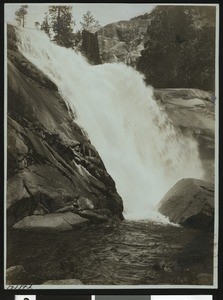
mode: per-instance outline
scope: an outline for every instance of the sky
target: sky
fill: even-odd
[[[73,8],[73,17],[76,23],[76,30],[80,29],[80,21],[82,21],[82,17],[88,10],[94,15],[95,19],[99,21],[100,25],[104,26],[107,24],[123,20],[128,20],[134,17],[142,14],[149,13],[156,6],[148,3],[146,4],[137,4],[105,3],[78,3],[72,4],[66,3],[66,5],[71,5]],[[28,10],[28,14],[26,20],[26,27],[35,28],[34,23],[37,21],[41,23],[44,17],[44,13],[48,10],[48,4],[44,3],[35,4],[31,4],[25,3],[29,6]],[[5,22],[10,23],[16,25],[15,18],[15,12],[20,6],[20,4],[5,4]],[[54,3],[50,3],[51,6]],[[55,5],[59,5],[56,2]]]

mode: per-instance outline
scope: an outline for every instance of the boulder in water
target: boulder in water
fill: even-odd
[[[12,266],[6,269],[6,272],[7,284],[12,284],[12,282],[16,281],[22,278],[23,278],[24,274],[25,274],[25,270],[23,266],[21,265],[14,265],[16,266]]]
[[[14,229],[27,230],[49,230],[62,231],[71,230],[75,227],[84,225],[90,221],[78,215],[71,212],[66,212],[64,213],[55,213],[43,215],[34,215],[26,217],[20,221],[16,223],[13,227]]]
[[[214,226],[214,184],[204,181],[190,178],[179,180],[172,188],[171,188],[161,201],[159,205],[158,211],[162,214],[168,217],[171,222],[194,228],[197,228],[212,231]]]

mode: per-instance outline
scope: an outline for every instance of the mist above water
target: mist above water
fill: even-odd
[[[106,64],[94,66],[90,65],[80,53],[56,45],[42,32],[35,30],[17,29],[19,49],[23,55],[47,75],[58,87],[64,100],[69,104],[77,116],[75,120],[87,133],[90,140],[97,150],[105,165],[108,172],[115,181],[117,190],[124,202],[124,214],[127,219],[163,219],[156,211],[157,205],[166,192],[180,179],[190,177],[202,179],[203,175],[197,144],[192,138],[184,137],[171,124],[166,115],[153,98],[153,88],[145,86],[142,75],[132,68],[122,64]]]

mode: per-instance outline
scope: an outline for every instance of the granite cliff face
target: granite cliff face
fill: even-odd
[[[7,161],[7,206],[8,226],[21,229],[48,229],[65,230],[91,222],[106,221],[113,217],[122,219],[123,201],[117,193],[114,181],[107,172],[103,163],[96,150],[92,145],[83,129],[76,124],[70,109],[66,105],[55,85],[39,70],[17,51],[15,30],[12,26],[8,26],[8,86]]]
[[[175,6],[167,5],[157,6],[151,13],[142,15],[131,19],[127,21],[121,21],[109,24],[96,31],[93,44],[98,44],[99,51],[102,63],[107,63],[122,62],[135,68],[144,75],[146,83],[156,88],[197,88],[208,91],[214,91],[215,86],[214,82],[215,72],[215,16],[216,12],[214,7]],[[95,46],[92,46],[91,53]]]
[[[88,59],[89,63],[94,64],[94,65],[101,64],[102,62],[99,51],[98,39],[97,36],[98,36],[97,32],[91,31],[83,30],[82,35],[82,44],[81,48],[82,52],[87,59]]]
[[[214,168],[215,148],[215,101],[211,93],[196,89],[176,89],[154,89],[154,97],[161,105],[176,128],[182,132],[185,136],[192,135],[196,140],[198,144],[199,154],[205,174],[205,178],[204,179],[210,182],[214,182],[215,174]]]
[[[146,34],[147,28],[151,21],[151,18],[149,14],[147,14],[134,18],[128,21],[121,21],[109,24],[105,26],[98,30],[98,41],[100,52],[101,58],[103,63],[108,62],[123,62],[130,66],[135,67],[143,49],[144,49],[144,44],[147,40]]]

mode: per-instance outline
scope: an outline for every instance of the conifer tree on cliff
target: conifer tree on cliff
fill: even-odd
[[[74,37],[73,27],[75,24],[74,20],[73,22],[72,11],[72,7],[70,6],[50,6],[49,9],[49,13],[51,21],[50,23],[52,30],[53,31],[55,35],[54,35],[53,39],[57,44],[68,48],[73,47],[74,43]]]
[[[147,40],[144,45],[145,49],[142,52],[137,64],[137,69],[145,75],[147,82],[157,88],[167,88],[171,87],[182,88],[197,88],[214,92],[215,84],[214,80],[215,76],[215,24],[216,8],[209,6],[168,6],[158,6],[151,12],[151,22],[147,29]],[[162,67],[162,72],[159,71]]]
[[[20,26],[24,27],[25,25],[25,18],[28,12],[28,5],[21,5],[21,6],[15,13],[16,17],[15,20],[17,21],[18,25],[19,26]]]
[[[99,22],[94,18],[90,11],[87,11],[87,13],[83,15],[82,20],[83,18],[83,22],[80,22],[81,25],[83,30],[87,30],[92,28],[100,26]]]
[[[40,24],[37,20],[34,24],[36,29],[39,30],[40,26]]]
[[[50,38],[50,29],[49,18],[47,13],[45,13],[45,16],[43,21],[40,27],[40,28],[43,32],[44,30],[45,32]]]

